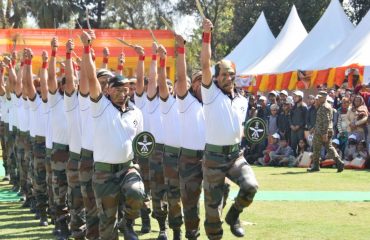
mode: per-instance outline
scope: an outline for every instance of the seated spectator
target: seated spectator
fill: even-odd
[[[280,166],[280,162],[283,160],[286,160],[287,157],[289,163],[289,158],[293,157],[294,159],[294,153],[293,149],[289,146],[286,139],[282,138],[281,138],[279,142],[279,146],[277,150],[275,151],[270,152],[270,160],[269,165],[272,166]]]
[[[352,161],[357,150],[357,141],[356,136],[352,134],[348,138],[348,144],[345,150],[344,155],[344,160],[348,161]]]
[[[360,95],[356,95],[353,101],[351,109],[348,111],[347,116],[349,123],[350,123],[348,129],[349,134],[354,134],[356,137],[357,141],[360,141],[365,140],[365,128],[367,128],[368,110],[364,102],[364,100]]]
[[[269,143],[265,151],[264,149],[263,154],[264,156],[260,158],[257,159],[259,160],[254,163],[264,166],[268,165],[270,161],[270,152],[275,151],[277,150],[279,146],[278,141],[279,143],[280,135],[277,133],[276,133],[272,135],[272,139],[271,143]]]
[[[354,153],[354,158],[361,158],[365,160],[367,160],[369,156],[369,154],[366,147],[366,142],[367,141],[363,140],[359,142],[358,143],[356,149],[357,150],[355,154]]]
[[[299,141],[296,152],[297,152],[298,156],[296,158],[292,157],[287,158],[281,161],[280,160],[280,164],[289,166],[290,167],[297,167],[302,159],[304,152],[307,152],[309,147],[306,139],[304,138]]]
[[[335,160],[329,157],[327,153],[328,152],[325,152],[325,156],[321,159],[320,166],[323,167],[333,167],[335,164]],[[340,149],[339,148],[340,144],[338,139],[333,139],[332,142],[333,147],[334,147],[339,155],[340,156],[342,157],[342,153]]]
[[[266,141],[262,141],[261,143],[257,144],[251,144],[251,145],[246,147],[244,151],[244,156],[246,160],[249,164],[254,164],[257,160],[259,158],[263,157],[263,152],[266,148]]]

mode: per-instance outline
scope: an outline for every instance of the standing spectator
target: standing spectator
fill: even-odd
[[[338,118],[338,113],[336,108],[334,108],[334,99],[332,97],[328,97],[327,102],[332,106],[333,110],[333,126],[334,136],[336,136],[338,132],[337,128]]]
[[[282,90],[279,95],[280,99],[280,108],[284,102],[286,102],[288,96],[289,96],[287,91],[286,90]]]
[[[274,104],[270,106],[271,115],[269,116],[268,117],[267,125],[268,129],[268,135],[270,138],[273,134],[278,132],[277,120],[278,116],[279,106],[276,104]]]
[[[348,135],[348,128],[350,123],[348,117],[347,119],[347,114],[349,109],[350,101],[349,103],[349,98],[345,97],[342,100],[341,106],[338,110],[338,121],[337,125],[338,133],[338,137],[340,144],[340,148],[343,154],[345,149],[347,143]]]
[[[306,130],[311,134],[313,133],[313,129],[315,125],[316,119],[316,115],[317,109],[315,106],[315,96],[311,95],[309,95],[308,100],[306,120]]]
[[[367,127],[368,111],[368,110],[364,102],[364,100],[360,95],[356,95],[353,101],[352,105],[351,110],[348,111],[347,115],[349,122],[348,132],[355,135],[358,141],[366,140],[365,139],[365,128]]]
[[[265,96],[261,96],[258,101],[259,105],[257,105],[257,117],[258,117],[266,121],[267,123],[267,118],[269,114],[269,111],[267,107],[267,98]]]
[[[294,102],[295,104],[291,112],[290,119],[291,127],[290,125],[291,131],[291,141],[290,146],[295,150],[297,147],[298,143],[300,139],[304,138],[304,129],[306,125],[306,121],[307,109],[306,105],[303,101],[303,99],[304,95],[302,91],[298,90],[296,90],[293,94]]]
[[[283,138],[287,139],[288,143],[290,142],[290,136],[291,132],[290,125],[290,111],[292,104],[293,106],[293,101],[288,99],[287,100],[287,101],[283,103],[283,109],[279,115],[278,114],[277,124],[279,133]]]

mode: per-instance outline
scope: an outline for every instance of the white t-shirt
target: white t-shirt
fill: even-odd
[[[178,106],[179,110],[180,130],[181,147],[194,150],[204,150],[205,146],[205,119],[202,104],[192,95],[188,92],[184,99],[177,98]]]
[[[243,128],[242,123],[244,122],[246,113],[248,106],[248,100],[242,96],[238,95],[232,100],[226,95],[212,82],[211,86],[209,88],[201,87],[203,106],[206,123],[206,143],[220,146],[231,145],[240,143],[243,132]]]
[[[148,99],[147,104],[148,116],[150,132],[154,136],[156,143],[161,144],[165,143],[164,142],[164,128],[162,122],[162,118],[160,108],[159,98],[158,96],[151,100]]]
[[[15,113],[14,108],[15,110],[13,102],[15,97],[14,94],[11,94],[9,100],[8,98],[6,99],[8,103],[9,119],[9,131],[13,131],[13,126],[15,122]]]
[[[27,100],[22,97],[21,97],[17,100],[19,101],[18,114],[18,121],[19,129],[21,132],[25,132],[29,131],[29,104]]]
[[[52,149],[53,145],[52,147],[53,140],[52,142],[52,128],[50,118],[51,118],[50,113],[51,112],[50,109],[49,104],[46,102],[42,101],[42,113],[44,114],[45,118],[45,142],[46,148],[51,149]]]
[[[169,95],[169,96],[166,101],[160,100],[160,104],[162,119],[162,123],[164,127],[164,144],[170,146],[179,148],[181,146],[180,139],[180,129],[179,118],[178,105],[175,99],[172,95]]]
[[[36,136],[40,136],[45,137],[46,131],[47,117],[44,113],[44,110],[42,106],[42,100],[38,94],[36,94],[36,97],[34,101],[29,100],[30,106],[30,111],[33,112],[34,121],[35,121],[34,129],[34,133]]]
[[[13,117],[13,126],[14,126],[18,129],[19,129],[18,120],[18,108],[20,108],[20,103],[19,99],[20,100],[16,95],[17,94],[12,93],[11,95],[12,95],[11,101],[14,103],[12,103]]]
[[[142,96],[139,96],[135,93],[134,97],[135,101],[135,103],[136,107],[140,109],[142,113],[143,117],[143,127],[144,131],[148,131],[150,132],[149,120],[149,116],[147,106],[148,106],[147,101],[148,101],[146,92],[143,92]]]
[[[64,109],[64,104],[63,97],[58,91],[54,94],[48,93],[48,103],[51,111],[50,122],[52,126],[52,139],[53,143],[68,145],[68,133],[67,120]]]
[[[94,139],[93,134],[94,130],[93,125],[93,119],[91,114],[90,101],[89,96],[85,97],[80,94],[78,94],[79,105],[80,111],[81,126],[82,138],[81,136],[82,144],[82,148],[86,149],[87,150],[93,151],[93,145]]]
[[[77,91],[74,91],[72,95],[70,97],[65,94],[64,99],[64,107],[67,119],[68,128],[69,148],[70,151],[75,153],[80,154],[81,150],[81,133],[82,135],[81,126],[81,121],[80,116],[79,103],[77,95]]]
[[[132,142],[135,136],[143,130],[143,121],[141,112],[136,109],[130,110],[123,113],[113,106],[113,104],[103,95],[98,102],[91,101],[91,111],[94,122],[94,161],[113,164],[118,164],[128,162],[134,158],[134,154],[132,146]]]
[[[9,104],[6,98],[6,94],[5,94],[0,98],[1,100],[1,121],[5,122],[3,123],[8,123],[9,121]]]

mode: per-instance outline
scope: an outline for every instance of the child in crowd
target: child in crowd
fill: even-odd
[[[353,134],[348,137],[348,144],[345,150],[344,155],[344,159],[347,161],[352,161],[357,150],[357,139],[355,135]]]
[[[361,141],[357,144],[356,153],[354,154],[354,158],[364,158],[362,159],[367,160],[369,156],[368,152],[366,148],[366,142],[367,141],[363,140]]]
[[[271,136],[279,131],[278,128],[277,121],[279,110],[279,106],[275,103],[270,106],[270,116],[268,116],[267,126],[268,130],[268,135],[271,140]]]
[[[275,151],[270,152],[270,160],[269,165],[272,166],[281,166],[280,162],[283,160],[285,160],[281,163],[285,163],[287,159],[289,163],[289,158],[293,157],[294,159],[294,153],[293,149],[289,146],[287,141],[285,138],[281,138],[279,142],[279,146],[277,150]]]
[[[256,164],[259,165],[265,166],[269,164],[270,160],[270,152],[275,151],[277,150],[279,146],[278,141],[279,143],[280,135],[277,133],[276,133],[272,135],[272,139],[271,143],[269,143],[265,150],[263,152],[264,157],[258,158],[258,161],[256,161]]]

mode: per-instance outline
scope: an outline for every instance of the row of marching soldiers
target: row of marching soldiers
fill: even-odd
[[[130,80],[122,76],[124,57],[120,55],[117,75],[105,69],[96,70],[92,47],[96,38],[92,30],[82,32],[80,38],[84,46],[82,59],[74,63],[74,43],[70,39],[66,44],[66,53],[58,52],[58,38],[52,38],[50,57],[45,50],[42,54],[42,66],[37,80],[33,79],[32,67],[33,51],[28,48],[24,49],[20,63],[15,62],[15,55],[11,58],[5,58],[1,68],[0,89],[2,113],[2,119],[5,129],[6,146],[11,180],[16,184],[17,175],[13,169],[18,169],[21,187],[26,197],[25,204],[35,198],[37,214],[40,218],[40,226],[48,225],[47,211],[55,224],[53,234],[59,239],[118,239],[118,229],[122,231],[125,239],[139,239],[133,228],[135,218],[142,217],[141,233],[151,232],[150,215],[158,221],[160,231],[157,239],[167,239],[167,225],[173,230],[173,239],[182,239],[181,226],[185,223],[185,238],[198,239],[200,235],[199,201],[203,183],[206,215],[204,225],[208,239],[221,239],[223,235],[221,214],[227,198],[228,189],[224,179],[228,178],[239,185],[240,189],[225,218],[233,235],[243,238],[244,232],[239,219],[240,212],[251,204],[258,187],[253,171],[244,158],[240,146],[248,100],[234,90],[235,68],[230,61],[221,61],[216,64],[216,72],[212,78],[210,62],[211,50],[210,44],[213,25],[209,20],[204,20],[201,59],[202,71],[193,75],[191,80],[186,77],[185,50],[185,40],[175,33],[177,50],[177,78],[174,85],[166,78],[166,48],[154,42],[152,46],[149,78],[144,78],[144,61],[147,54],[141,46],[136,45],[134,49],[138,56],[135,97],[130,98]],[[132,146],[133,138],[143,130],[153,134],[156,142],[153,154],[147,158],[135,158]],[[56,73],[56,57],[64,53],[66,57],[64,77],[58,79]],[[9,78],[4,79],[5,68]],[[105,57],[104,65],[109,61]]]

